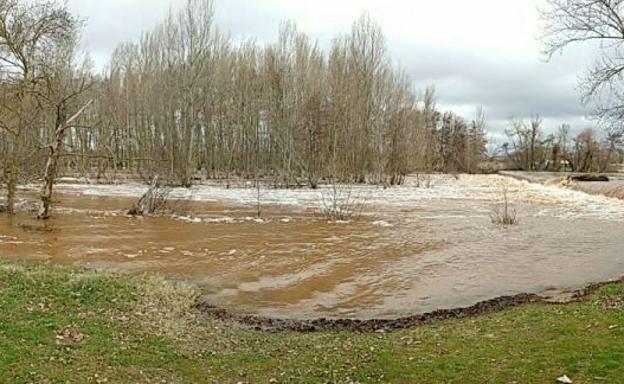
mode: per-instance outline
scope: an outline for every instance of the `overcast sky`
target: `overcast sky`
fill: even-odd
[[[538,113],[543,117],[548,131],[554,131],[561,123],[570,123],[575,132],[591,125],[585,118],[586,111],[579,101],[576,79],[593,60],[589,49],[573,49],[547,63],[540,54],[538,7],[544,0],[332,0],[215,0],[218,25],[236,38],[253,37],[262,43],[275,41],[280,20],[294,20],[299,28],[326,46],[333,36],[348,32],[353,21],[366,11],[381,25],[387,38],[392,60],[408,71],[419,90],[429,85],[436,85],[439,107],[452,110],[470,119],[480,105],[485,109],[494,140],[501,142],[500,136],[511,117],[527,118]],[[122,41],[136,40],[142,32],[150,29],[164,17],[170,7],[180,7],[186,0],[69,0],[70,9],[87,19],[85,46],[99,67],[103,67],[115,46]]]

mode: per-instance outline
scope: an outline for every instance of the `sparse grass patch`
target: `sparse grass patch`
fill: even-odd
[[[18,263],[0,262],[0,382],[21,383],[67,382],[72,383],[123,382],[212,383],[463,383],[551,383],[565,373],[577,383],[619,382],[624,375],[624,311],[620,305],[609,305],[624,294],[624,284],[610,284],[585,301],[564,305],[536,304],[475,318],[440,322],[428,326],[388,333],[362,334],[339,332],[303,334],[289,332],[265,333],[248,331],[238,325],[196,316],[194,306],[198,292],[192,287],[149,277],[141,278],[38,263]]]
[[[196,304],[200,294],[199,290],[193,285],[182,283],[173,284],[157,277],[146,277],[138,282],[139,293],[134,314],[141,320],[143,326],[159,334],[180,338],[192,333],[198,325],[198,320],[195,313],[190,309]]]

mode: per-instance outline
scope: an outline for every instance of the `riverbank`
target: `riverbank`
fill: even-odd
[[[536,303],[475,318],[443,321],[397,332],[369,333],[330,332],[306,333],[284,332],[272,333],[254,332],[228,321],[197,315],[196,304],[199,294],[192,285],[178,285],[155,278],[143,278],[36,263],[1,262],[0,267],[0,382],[67,382],[268,383],[379,382],[402,383],[548,383],[565,374],[576,383],[617,382],[624,374],[624,284],[607,285],[580,302],[563,305]]]

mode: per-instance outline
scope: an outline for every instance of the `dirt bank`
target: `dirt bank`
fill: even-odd
[[[259,316],[234,314],[222,308],[216,307],[204,302],[197,305],[197,310],[203,315],[209,316],[220,320],[236,322],[249,329],[265,332],[276,332],[289,331],[305,333],[315,332],[341,331],[366,333],[375,332],[386,332],[412,328],[440,321],[475,317],[503,311],[534,303],[542,302],[551,305],[560,305],[580,301],[593,294],[601,288],[611,284],[624,282],[624,277],[618,280],[591,284],[584,288],[570,291],[563,291],[547,296],[543,296],[535,294],[522,294],[511,296],[505,296],[481,302],[469,307],[440,310],[428,313],[394,319],[377,319],[363,320],[341,319],[320,319],[300,321],[299,320],[270,318]]]

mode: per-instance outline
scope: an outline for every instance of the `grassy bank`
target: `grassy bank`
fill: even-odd
[[[565,373],[577,383],[618,383],[624,381],[624,284],[610,285],[583,302],[560,306],[537,304],[468,320],[442,322],[429,326],[383,334],[320,333],[316,334],[277,333],[270,334],[247,331],[236,325],[196,317],[192,308],[198,293],[191,287],[173,285],[154,278],[134,278],[105,273],[58,267],[42,264],[0,262],[0,383],[63,382],[252,383],[347,383],[351,382],[434,383],[551,383]]]

